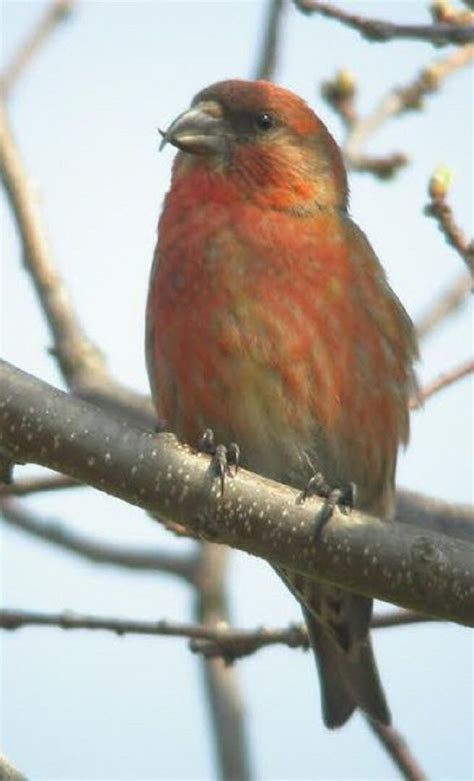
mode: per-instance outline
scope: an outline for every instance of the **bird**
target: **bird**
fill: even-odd
[[[313,479],[329,488],[357,486],[356,507],[387,521],[393,517],[397,451],[409,438],[408,401],[414,387],[417,346],[413,323],[391,287],[370,242],[349,214],[347,175],[341,151],[325,125],[302,98],[273,82],[237,80],[221,81],[200,91],[185,110],[162,133],[162,144],[177,147],[169,189],[160,216],[146,310],[146,362],[152,394],[158,416],[179,439],[194,446],[208,428],[217,442],[239,444],[241,465],[266,477],[303,490]],[[369,633],[373,600],[276,566],[277,573],[301,605],[319,674],[323,721],[329,729],[343,725],[358,707],[371,719],[389,725],[390,712],[377,669]]]

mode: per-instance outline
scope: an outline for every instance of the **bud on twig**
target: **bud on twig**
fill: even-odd
[[[429,184],[429,193],[431,198],[436,200],[445,198],[450,188],[452,182],[453,176],[451,169],[446,166],[442,165],[436,169],[431,178]]]

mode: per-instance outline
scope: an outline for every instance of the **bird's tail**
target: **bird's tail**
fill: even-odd
[[[371,718],[385,724],[390,724],[390,714],[377,669],[369,635],[354,639],[350,647],[344,649],[333,635],[310,611],[303,607],[303,611],[312,648],[314,652],[320,679],[322,708],[324,721],[329,728],[341,727],[347,720],[358,706]]]

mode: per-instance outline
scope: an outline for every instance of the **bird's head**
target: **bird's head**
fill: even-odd
[[[229,178],[247,200],[264,199],[265,205],[285,210],[310,211],[316,208],[345,208],[347,201],[347,180],[340,150],[326,127],[303,100],[291,92],[266,81],[231,80],[214,84],[197,94],[188,110],[181,114],[163,133],[162,147],[169,143],[180,149],[174,173],[178,176],[197,168]]]

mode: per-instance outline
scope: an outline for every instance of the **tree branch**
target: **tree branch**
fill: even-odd
[[[369,139],[388,119],[400,115],[409,110],[420,109],[424,97],[437,91],[446,78],[474,60],[474,45],[462,47],[428,66],[412,81],[405,86],[392,89],[382,100],[373,113],[363,118],[359,117],[355,106],[356,90],[356,83],[350,71],[341,70],[332,81],[325,82],[322,86],[322,95],[343,120],[347,133],[344,148],[346,160],[349,167],[360,172],[369,172],[381,178],[389,178],[401,167],[408,163],[408,157],[403,153],[397,152],[381,157],[375,157],[365,154],[364,149]]]
[[[437,171],[431,179],[429,187],[430,203],[425,207],[425,214],[435,219],[448,244],[453,247],[464,261],[470,272],[471,276],[471,284],[474,277],[474,240],[468,241],[459,227],[456,222],[451,208],[446,200],[450,182],[451,176],[449,169],[442,169]]]
[[[309,645],[307,630],[304,624],[293,624],[283,629],[273,629],[262,627],[256,630],[237,630],[226,627],[217,629],[215,636],[206,638],[192,638],[190,645],[190,649],[208,657],[221,656],[230,663],[237,659],[250,655],[263,648],[274,645],[283,645],[289,648],[300,648],[308,651]],[[435,619],[408,610],[397,610],[374,616],[372,620],[372,629],[395,627],[412,624],[429,622]]]
[[[454,505],[444,501],[406,490],[397,490],[396,499],[396,522],[409,525],[418,528],[422,528],[474,544],[474,515],[473,508],[468,505]]]
[[[64,378],[76,395],[116,412],[148,430],[157,428],[156,416],[150,398],[136,393],[118,383],[109,373],[101,353],[85,334],[74,311],[65,286],[53,264],[41,221],[22,161],[9,126],[5,109],[0,104],[0,148],[2,177],[23,244],[24,258],[54,340],[53,350]],[[211,685],[208,690],[210,709],[216,709],[214,719],[218,733],[219,753],[222,775],[230,778],[228,771],[236,772],[236,777],[245,778],[250,776],[242,715],[238,705],[238,692],[234,673],[230,671],[216,671],[217,663],[205,660]],[[56,543],[96,559],[126,566],[143,567],[150,563],[157,564],[156,555],[152,563],[138,552],[134,557],[133,552],[94,546],[82,538],[65,539],[63,533],[61,543],[56,535]],[[186,563],[183,571],[182,562],[161,556],[161,569],[188,578],[194,575]],[[220,740],[224,735],[228,735],[224,744]],[[229,737],[232,733],[234,737],[232,746]]]
[[[19,48],[11,62],[4,70],[3,74],[0,78],[0,89],[5,96],[10,92],[27,66],[45,43],[58,24],[68,18],[74,9],[75,0],[54,0],[45,10],[23,45]]]
[[[269,0],[268,7],[265,32],[261,49],[259,53],[259,61],[255,70],[254,79],[272,80],[276,69],[278,52],[281,29],[283,18],[283,13],[285,9],[284,0]]]
[[[416,329],[419,341],[426,338],[447,319],[461,308],[472,290],[472,279],[470,275],[462,273],[453,283],[443,290],[418,321],[416,325]]]
[[[367,40],[374,42],[384,42],[396,39],[407,39],[423,41],[433,44],[451,43],[456,44],[466,44],[474,41],[474,24],[447,24],[446,23],[425,25],[397,24],[379,19],[367,18],[348,13],[331,4],[320,2],[316,0],[294,0],[295,6],[301,11],[307,14],[317,13],[323,16],[334,19],[357,31]]]
[[[410,402],[410,409],[416,409],[422,407],[424,402],[429,398],[441,390],[457,382],[463,378],[474,372],[474,359],[470,359],[446,372],[441,373],[440,375],[424,387],[420,389]]]
[[[387,726],[366,717],[366,721],[371,729],[381,742],[407,781],[427,781],[427,777],[411,751],[404,737],[392,726]]]
[[[236,669],[227,666],[222,653],[218,659],[203,655],[201,665],[214,738],[214,748],[220,767],[220,776],[223,780],[234,779],[241,781],[248,781],[252,776],[246,731],[245,712],[238,685]],[[201,548],[196,574],[196,593],[194,613],[197,622],[214,627],[215,625],[228,626],[229,612],[225,589],[225,580],[228,556],[228,548],[210,543],[204,543]]]
[[[474,626],[474,546],[419,527],[413,528],[403,523],[383,523],[365,514],[354,511],[347,517],[338,511],[321,532],[317,531],[317,516],[325,502],[316,498],[301,504],[298,491],[241,470],[235,478],[228,479],[223,497],[207,456],[193,453],[170,434],[157,435],[137,429],[97,408],[49,386],[4,362],[0,362],[0,383],[3,390],[0,405],[0,446],[11,454],[12,460],[32,462],[62,472],[142,508],[172,518],[206,540],[227,544],[307,575],[432,616]]]
[[[272,629],[264,627],[254,630],[240,630],[232,628],[220,619],[213,623],[202,623],[190,624],[164,620],[148,621],[110,617],[86,615],[67,610],[60,613],[48,613],[11,609],[0,609],[0,627],[6,630],[13,630],[26,627],[43,626],[65,629],[107,631],[118,635],[137,634],[156,636],[182,637],[190,640],[190,649],[208,658],[220,658],[228,665],[236,660],[250,655],[264,648],[275,645],[281,645],[291,648],[309,649],[307,630],[304,624],[293,625],[280,629]],[[393,611],[373,617],[372,628],[379,628],[399,626],[430,621],[430,618],[407,611]],[[226,550],[221,548],[218,555],[226,554]],[[212,546],[213,550],[217,551],[217,546]]]
[[[27,478],[4,485],[0,484],[0,503],[6,497],[14,497],[25,496],[36,493],[48,492],[73,488],[79,488],[83,487],[78,481],[60,474],[50,475],[33,478]]]
[[[211,688],[210,701],[214,706],[211,710],[215,735],[224,742],[216,747],[221,760],[222,778],[244,780],[251,777],[245,753],[245,736],[235,732],[235,726],[245,726],[241,716],[241,704],[233,684],[234,669],[228,666],[234,661],[270,645],[283,644],[291,648],[299,647],[308,651],[309,644],[305,625],[291,626],[284,630],[261,629],[256,631],[234,630],[220,624],[208,626],[175,623],[162,620],[155,622],[83,615],[67,611],[56,615],[29,611],[2,609],[0,613],[0,629],[13,630],[29,626],[45,626],[65,629],[109,631],[121,636],[128,634],[181,637],[190,638],[190,649],[205,656],[206,686]],[[406,778],[412,781],[422,781],[425,777],[403,738],[394,727],[383,727],[368,719],[368,723]],[[420,616],[401,612],[374,619],[373,626],[390,626],[427,620]],[[224,691],[226,696],[223,709],[218,707]],[[214,689],[215,681],[219,681],[217,703]],[[207,545],[208,550],[217,551],[217,546]]]
[[[10,500],[0,498],[0,511],[4,520],[8,525],[21,530],[36,538],[50,543],[69,552],[74,553],[91,562],[118,566],[128,569],[144,571],[150,571],[174,575],[183,579],[192,585],[195,585],[197,558],[195,554],[177,556],[158,551],[151,551],[147,549],[134,549],[126,547],[111,546],[72,532],[55,523],[45,523],[38,520],[32,513]]]

